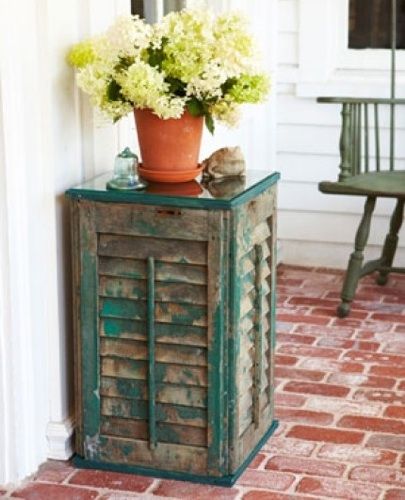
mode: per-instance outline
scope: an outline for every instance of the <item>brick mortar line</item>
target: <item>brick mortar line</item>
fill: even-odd
[[[156,490],[159,485],[160,487],[161,482],[161,479],[157,478],[152,478],[153,480],[152,482],[145,491],[144,493],[147,494],[151,493],[155,490]]]

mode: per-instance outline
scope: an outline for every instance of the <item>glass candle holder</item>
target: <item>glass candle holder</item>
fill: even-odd
[[[139,179],[138,172],[138,157],[127,147],[115,157],[113,177],[107,184],[107,188],[119,190],[138,190],[146,187],[147,183]]]

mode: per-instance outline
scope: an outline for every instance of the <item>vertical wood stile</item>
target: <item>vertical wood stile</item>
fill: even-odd
[[[253,420],[255,428],[258,428],[260,423],[260,398],[262,383],[261,377],[262,373],[263,349],[262,345],[263,341],[262,321],[263,309],[263,289],[262,276],[263,254],[263,248],[261,244],[254,245],[255,263],[255,316],[254,351],[254,364],[253,387]]]
[[[361,172],[362,147],[362,122],[361,103],[356,104],[357,114],[357,139],[356,150],[357,148],[356,157],[356,173],[358,176]]]
[[[379,114],[378,103],[374,103],[374,118],[375,140],[375,146],[376,166],[376,170],[380,172],[380,144],[379,123]]]
[[[81,302],[81,289],[80,284],[81,268],[80,264],[82,260],[79,258],[80,252],[80,202],[76,200],[70,200],[71,224],[72,260],[72,276],[73,280],[72,289],[73,293],[72,302],[74,321],[73,335],[74,351],[74,372],[75,394],[75,421],[76,425],[75,438],[75,448],[77,453],[84,455],[83,446],[83,407],[84,403],[83,399],[82,382],[82,358],[81,347],[82,343],[80,306]]]
[[[147,264],[147,325],[148,347],[148,405],[149,413],[148,417],[149,437],[149,447],[152,449],[156,448],[157,443],[156,428],[156,392],[155,369],[155,263],[153,257],[148,257]]]
[[[390,171],[394,171],[395,141],[395,105],[393,101],[396,95],[396,82],[395,78],[396,66],[396,56],[397,34],[397,0],[391,0],[391,14],[392,18],[391,23],[391,99],[392,101],[390,105]]]
[[[274,409],[274,354],[276,342],[276,315],[277,293],[277,274],[276,270],[277,262],[277,217],[273,214],[271,217],[271,251],[269,264],[271,272],[271,297],[270,320],[270,348],[269,371],[268,378],[270,382],[269,385],[269,401]],[[275,195],[273,210],[275,211],[277,206],[277,196]]]
[[[91,459],[96,459],[99,451],[99,429],[100,399],[99,395],[100,383],[100,349],[98,333],[98,309],[99,305],[98,294],[98,269],[97,260],[98,238],[95,226],[94,208],[92,203],[87,201],[80,201],[80,264],[81,274],[80,278],[81,298],[80,308],[82,345],[81,346],[81,359],[87,361],[82,363],[83,427],[83,437],[85,444],[85,457]]]
[[[352,103],[351,122],[352,128],[351,145],[351,149],[352,153],[351,158],[351,175],[356,175],[357,161],[357,147],[356,149],[357,143],[357,105]]]
[[[364,119],[365,147],[365,172],[369,172],[369,114],[368,105],[366,102],[364,105]]]
[[[341,113],[342,117],[342,127],[340,141],[340,148],[341,162],[340,167],[339,182],[345,179],[351,175],[351,138],[352,118],[352,107],[349,103],[344,103],[342,109]]]
[[[227,459],[224,448],[227,443],[225,415],[225,367],[224,358],[225,340],[224,336],[225,328],[224,302],[225,298],[227,259],[228,252],[224,252],[228,239],[228,219],[222,211],[210,211],[209,216],[208,263],[208,287],[207,291],[208,301],[208,314],[209,318],[207,335],[208,347],[208,407],[207,438],[208,451],[207,470],[213,475],[219,475],[225,472]]]
[[[239,463],[238,437],[239,419],[239,414],[237,400],[238,395],[236,375],[238,371],[238,366],[240,335],[241,302],[242,298],[240,278],[242,274],[242,269],[240,265],[238,252],[243,228],[241,208],[239,207],[233,211],[230,229],[230,265],[229,288],[231,292],[229,296],[229,309],[230,313],[229,320],[228,359],[228,444],[230,452],[229,455],[229,466],[230,470],[235,470]]]

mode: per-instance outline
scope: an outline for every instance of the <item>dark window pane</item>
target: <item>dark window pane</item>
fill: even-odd
[[[131,0],[131,13],[134,15],[139,15],[140,17],[144,17],[144,13],[143,0]]]
[[[349,48],[357,49],[366,48],[391,48],[391,8],[392,0],[350,0],[349,29]],[[397,27],[397,47],[401,49],[405,49],[405,0],[397,0],[397,16],[398,20]]]
[[[178,11],[184,8],[185,6],[185,1],[183,0],[164,0],[164,13],[166,14],[173,11]]]

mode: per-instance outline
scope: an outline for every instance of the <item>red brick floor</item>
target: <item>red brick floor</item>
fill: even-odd
[[[338,319],[334,316],[343,274],[332,270],[282,266],[279,273],[278,290],[278,314],[276,414],[281,423],[276,436],[272,437],[252,462],[249,469],[232,489],[105,472],[76,470],[69,464],[50,461],[42,466],[37,474],[17,489],[7,491],[5,496],[39,500],[63,500],[160,498],[274,500],[323,498],[363,500],[405,500],[405,276],[393,275],[385,288],[378,287],[370,276],[362,280],[350,319]]]

